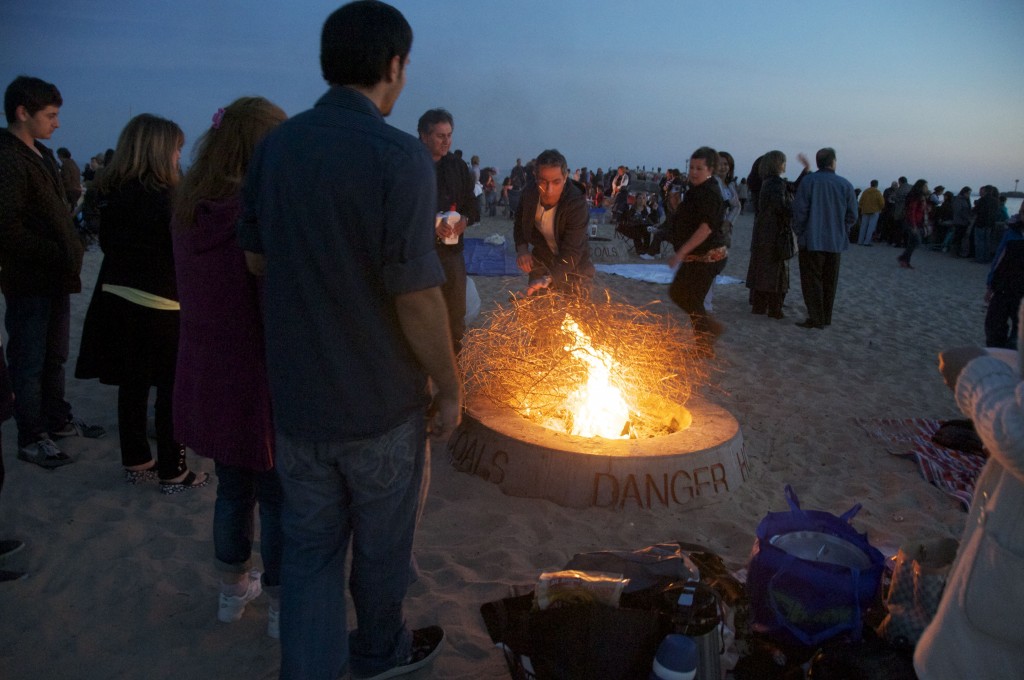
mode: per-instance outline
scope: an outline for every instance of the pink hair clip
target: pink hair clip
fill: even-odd
[[[225,114],[225,108],[219,108],[212,118],[212,128],[216,130],[220,128]]]

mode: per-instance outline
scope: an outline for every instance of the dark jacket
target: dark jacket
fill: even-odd
[[[148,189],[137,181],[131,181],[115,190],[100,195],[101,217],[99,239],[104,256],[99,283],[130,287],[173,300],[178,300],[170,227],[172,209],[170,189]]]
[[[670,240],[676,250],[686,243],[702,224],[707,223],[711,232],[705,240],[694,248],[691,254],[702,255],[713,249],[726,245],[725,235],[722,230],[723,212],[723,201],[717,182],[712,177],[701,184],[690,188],[684,195],[679,208],[673,215],[670,222]]]
[[[774,176],[763,179],[758,192],[757,218],[753,225],[746,285],[750,290],[785,294],[789,288],[789,261],[776,256],[776,246],[780,233],[791,232],[791,213],[792,195],[784,178]]]
[[[449,211],[454,205],[457,212],[466,217],[468,224],[473,224],[480,221],[479,203],[474,193],[475,181],[469,169],[463,161],[450,153],[440,158],[435,164],[438,196],[438,212]],[[444,248],[460,253],[463,249],[463,235],[460,234],[458,244],[446,245],[438,238],[437,243],[439,248]]]
[[[529,184],[524,190],[514,218],[514,237],[517,253],[528,253],[531,245],[533,258],[545,268],[552,278],[552,287],[557,290],[565,290],[581,283],[580,277],[589,280],[594,277],[595,269],[590,259],[587,225],[589,212],[583,191],[573,181],[567,181],[556,208],[554,223],[554,233],[559,253],[553,254],[542,233],[536,229],[534,223],[539,197],[539,190],[535,183]]]
[[[28,295],[55,295],[81,292],[80,275],[84,249],[75,231],[56,162],[51,151],[39,142],[34,143],[41,157],[32,152],[23,142],[7,130],[0,130],[0,287],[5,294]]]
[[[982,196],[975,202],[974,211],[975,220],[974,225],[974,229],[981,229],[994,227],[995,223],[1001,220],[1001,216],[998,197],[989,194]]]

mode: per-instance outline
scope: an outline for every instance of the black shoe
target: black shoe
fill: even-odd
[[[769,311],[767,315],[771,318],[776,319],[781,319],[786,318],[781,310],[773,310]]]
[[[51,439],[56,439],[77,436],[88,438],[100,438],[105,434],[105,430],[102,426],[89,425],[79,418],[71,418],[60,428],[50,432]]]
[[[814,328],[819,329],[824,329],[824,325],[820,324],[815,324],[809,319],[802,322],[795,323],[796,326],[803,328],[810,329]]]
[[[0,559],[1,559],[14,554],[18,552],[24,548],[24,543],[17,540],[0,540]]]
[[[0,570],[0,582],[15,581],[25,579],[28,573],[16,571]]]
[[[432,626],[412,631],[412,649],[406,662],[375,675],[362,677],[353,675],[357,680],[383,680],[408,674],[430,664],[442,649],[445,635],[443,629],[439,626]]]

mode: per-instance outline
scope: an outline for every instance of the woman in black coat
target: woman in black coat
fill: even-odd
[[[180,178],[179,161],[184,135],[174,122],[148,114],[133,117],[122,132],[113,158],[103,174],[98,187],[101,217],[99,239],[104,258],[84,323],[75,377],[82,379],[98,378],[103,384],[118,385],[118,417],[122,462],[127,482],[134,484],[158,477],[162,493],[173,494],[206,485],[208,474],[196,474],[187,468],[185,447],[173,437],[172,400],[179,331],[179,307],[170,230],[172,193]],[[157,456],[154,460],[148,439],[148,406],[151,387],[156,387],[155,412]]]
[[[746,284],[750,291],[750,300],[753,314],[766,314],[775,319],[784,318],[782,307],[789,288],[789,260],[796,252],[780,247],[792,233],[791,223],[792,215],[791,210],[792,194],[787,182],[782,176],[786,168],[786,155],[776,150],[767,153],[762,157],[759,170],[762,182],[758,195],[755,223],[752,232],[749,261]]]

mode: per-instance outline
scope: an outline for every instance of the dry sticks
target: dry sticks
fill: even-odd
[[[607,292],[602,303],[573,296],[553,293],[526,298],[513,297],[507,306],[499,306],[485,314],[486,325],[466,331],[460,356],[467,392],[512,409],[521,416],[544,425],[572,433],[573,412],[566,406],[569,396],[589,380],[588,358],[612,357],[608,372],[609,383],[619,390],[629,409],[627,432],[631,437],[644,438],[670,433],[688,425],[683,407],[697,388],[708,383],[707,362],[702,360],[690,329],[679,324],[671,314],[656,314],[657,300],[640,307],[612,301]],[[583,338],[568,329],[567,316],[577,323]]]

